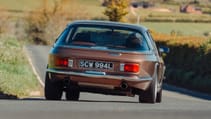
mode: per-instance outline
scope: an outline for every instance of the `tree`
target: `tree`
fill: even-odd
[[[120,21],[124,21],[124,15],[125,17],[128,13],[129,0],[105,0],[107,4],[106,5],[106,10],[104,12],[105,15],[108,16],[110,21],[115,21],[119,22]]]

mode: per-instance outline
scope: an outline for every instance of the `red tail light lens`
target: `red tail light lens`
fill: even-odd
[[[58,58],[56,61],[56,66],[68,67],[68,58]]]
[[[124,72],[130,72],[135,73],[139,72],[140,68],[139,64],[124,64]]]

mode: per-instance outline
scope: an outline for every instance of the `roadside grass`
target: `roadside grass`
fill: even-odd
[[[41,87],[34,74],[33,73],[31,68],[24,53],[23,48],[23,43],[21,43],[14,38],[8,37],[3,37],[0,37],[0,92],[4,92],[5,94],[14,95],[20,98],[29,96],[32,92],[36,91],[40,91]]]

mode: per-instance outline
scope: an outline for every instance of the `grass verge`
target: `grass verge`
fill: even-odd
[[[23,44],[25,43],[22,43],[14,38],[10,37],[1,36],[0,39],[0,92],[11,95],[14,95],[20,98],[30,96],[32,92],[36,91],[40,91],[41,87],[34,74],[33,73],[31,68],[24,53],[23,48]]]

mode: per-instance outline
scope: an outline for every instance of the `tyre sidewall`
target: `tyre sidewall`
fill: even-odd
[[[54,81],[51,79],[49,79],[48,73],[46,73],[45,82],[45,86],[44,90],[45,94],[45,98],[48,100],[61,100],[63,89],[63,85],[61,81]]]

